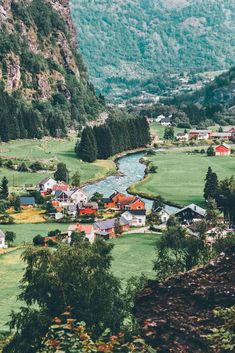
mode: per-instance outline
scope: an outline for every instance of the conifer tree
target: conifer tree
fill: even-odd
[[[54,177],[56,181],[61,181],[68,182],[68,170],[66,166],[66,164],[62,163],[58,163],[56,172],[54,173]]]
[[[212,172],[212,170],[210,166],[208,169],[207,175],[205,180],[204,195],[205,200],[211,199],[215,199],[218,189],[218,178],[216,173]]]
[[[82,160],[90,163],[95,161],[97,158],[97,144],[94,135],[93,130],[91,127],[87,127],[83,130],[80,143],[76,144],[75,151],[78,157],[82,159]]]
[[[0,199],[4,200],[8,200],[7,199],[9,195],[8,184],[8,179],[5,177],[3,177],[1,182],[0,191]]]

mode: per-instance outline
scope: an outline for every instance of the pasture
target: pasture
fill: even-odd
[[[152,269],[156,244],[159,239],[159,234],[130,234],[110,241],[114,244],[113,255],[113,261],[112,270],[114,274],[125,282],[132,276],[140,276],[142,272],[149,278],[154,278],[154,273]],[[0,256],[0,276],[1,280],[0,303],[0,330],[7,330],[7,327],[3,325],[8,321],[11,310],[17,310],[20,306],[20,302],[16,301],[16,298],[19,293],[19,283],[23,273],[24,265],[20,257],[23,249],[18,249]],[[28,240],[32,238],[32,231],[24,225],[20,229],[21,225],[16,225],[17,229],[15,229],[19,236],[18,239]],[[43,227],[47,225],[38,225],[38,229],[34,228],[34,232],[42,234]],[[20,230],[25,233],[20,236]],[[54,229],[52,226],[50,229]]]
[[[33,140],[21,140],[11,141],[8,143],[0,143],[0,158],[5,160],[12,159],[13,163],[18,163],[25,162],[28,166],[37,160],[47,165],[55,168],[58,162],[62,162],[66,164],[71,176],[74,172],[79,171],[81,178],[81,184],[99,179],[114,172],[116,168],[115,163],[111,160],[104,161],[100,160],[90,164],[82,161],[77,158],[74,151],[76,140],[75,138],[59,139],[51,139]],[[4,176],[8,178],[10,186],[21,191],[22,187],[26,184],[36,184],[46,176],[53,175],[53,171],[46,171],[34,173],[24,172],[19,172],[15,170],[8,169],[4,167],[5,168],[0,168],[0,179]]]
[[[158,167],[157,174],[148,174],[147,178],[131,187],[130,191],[151,197],[161,195],[166,200],[183,206],[192,203],[203,204],[204,202],[203,196],[204,182],[208,167],[211,166],[212,170],[217,173],[218,177],[220,180],[235,174],[235,157],[208,157],[204,154],[189,154],[181,149],[182,150],[161,151],[149,158]]]

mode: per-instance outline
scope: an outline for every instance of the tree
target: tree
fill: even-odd
[[[5,239],[7,243],[9,246],[12,245],[16,237],[16,233],[11,231],[6,231],[5,235]]]
[[[43,246],[44,244],[44,238],[40,235],[39,234],[37,235],[33,238],[33,245],[36,246]]]
[[[67,168],[65,163],[58,163],[57,165],[57,169],[54,174],[54,177],[56,181],[61,181],[68,182],[69,176],[69,172]]]
[[[217,174],[212,171],[211,167],[209,167],[207,173],[205,180],[204,195],[205,200],[211,199],[215,199],[218,189],[218,179]]]
[[[215,156],[215,152],[213,147],[214,146],[210,145],[207,150],[207,155],[208,157]]]
[[[17,210],[17,212],[21,210],[21,206],[20,197],[18,196],[16,196],[14,202],[14,208],[16,212]]]
[[[0,199],[5,200],[7,200],[9,195],[8,184],[8,179],[5,177],[3,177],[1,182],[0,189]]]
[[[81,181],[81,176],[79,172],[78,171],[74,173],[71,179],[71,183],[73,187],[80,187]]]
[[[174,138],[174,127],[170,126],[165,128],[164,137],[165,140],[173,140]]]
[[[78,157],[84,161],[89,162],[89,163],[94,162],[97,158],[97,146],[92,127],[86,127],[82,132],[81,138],[80,142],[76,143],[75,151]]]
[[[43,165],[38,161],[36,161],[30,165],[30,169],[34,172],[35,172],[39,171],[43,169]]]
[[[18,165],[17,170],[20,172],[27,172],[28,170],[28,168],[25,162],[22,162],[22,163]]]
[[[218,218],[220,213],[217,207],[216,201],[213,199],[209,199],[207,204],[206,213],[206,220],[210,226],[214,227],[216,226],[218,222]]]
[[[113,334],[118,333],[123,322],[125,311],[123,299],[121,291],[121,281],[113,276],[111,269],[111,262],[112,258],[111,253],[113,245],[106,242],[101,239],[98,239],[92,244],[86,241],[81,241],[78,246],[60,245],[56,251],[52,251],[46,248],[27,248],[23,254],[23,259],[26,263],[26,267],[22,282],[20,297],[21,301],[25,302],[26,306],[21,308],[20,312],[12,315],[12,319],[10,325],[13,330],[15,327],[15,333],[11,341],[4,349],[4,353],[35,353],[39,351],[41,347],[41,339],[46,333],[53,318],[58,316],[64,312],[64,308],[69,305],[72,309],[72,314],[75,320],[86,321],[88,330],[93,333],[93,337],[98,337],[107,326],[111,330]],[[30,326],[30,335],[28,334]]]
[[[122,228],[120,223],[120,219],[118,218],[117,217],[114,223],[114,231],[117,238],[122,232]]]
[[[225,220],[229,222],[230,227],[234,227],[235,223],[235,180],[233,176],[229,179],[227,178],[219,183],[219,184],[216,197],[216,201],[219,208],[219,209],[223,211]]]

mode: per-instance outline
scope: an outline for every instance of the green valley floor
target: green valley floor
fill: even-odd
[[[130,234],[111,241],[115,245],[113,251],[113,265],[112,269],[115,275],[122,279],[124,284],[131,276],[140,276],[142,272],[149,278],[154,278],[153,266],[153,262],[155,254],[155,247],[159,239],[160,235],[156,234]],[[0,303],[0,310],[1,314],[0,319],[0,331],[8,330],[5,324],[8,321],[11,310],[17,310],[21,303],[15,300],[19,292],[19,284],[23,273],[24,265],[20,257],[23,250],[22,248],[0,256],[0,276],[1,280]],[[32,237],[35,233],[42,233],[53,228],[48,225],[44,224],[42,225],[24,225],[21,230],[22,225],[14,225],[14,231],[16,231],[18,236],[18,242],[24,241],[29,242]],[[63,227],[59,227],[56,224],[56,228],[64,229]]]
[[[225,157],[208,157],[204,154],[189,154],[183,149],[176,150],[162,151],[157,152],[156,155],[148,158],[158,167],[157,173],[148,175],[147,178],[131,187],[129,190],[137,194],[145,195],[147,197],[155,197],[160,195],[167,201],[183,206],[193,202],[202,205],[204,201],[203,198],[204,180],[209,166],[217,173],[219,179],[230,177],[235,174],[235,156]]]

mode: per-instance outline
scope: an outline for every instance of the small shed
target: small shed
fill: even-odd
[[[35,198],[36,197],[20,197],[20,203],[22,208],[30,208],[34,207],[35,203],[36,203]]]

